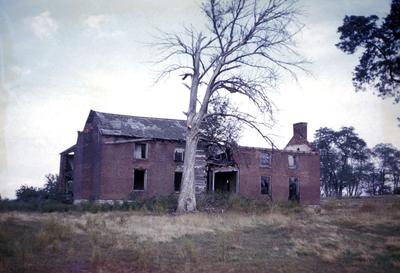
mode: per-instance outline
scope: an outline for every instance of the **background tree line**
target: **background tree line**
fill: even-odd
[[[31,186],[23,185],[18,189],[16,191],[16,199],[20,201],[29,202],[35,202],[49,200],[58,201],[62,201],[62,195],[59,188],[59,176],[56,174],[46,174],[45,177],[45,185],[42,187],[35,187]]]
[[[367,145],[365,141],[355,133],[353,127],[343,127],[337,131],[325,127],[316,130],[314,144],[320,151],[321,156],[320,165],[321,195],[327,197],[358,196],[365,194],[372,195],[379,195],[393,193],[400,193],[399,183],[400,179],[400,150],[396,149],[393,145],[385,143],[378,144],[371,149]]]

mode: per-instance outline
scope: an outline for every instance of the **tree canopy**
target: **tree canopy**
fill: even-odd
[[[349,54],[353,54],[359,49],[363,49],[358,65],[355,67],[352,80],[356,90],[365,90],[365,86],[371,86],[378,91],[378,96],[385,98],[393,98],[397,104],[400,100],[400,0],[393,0],[390,12],[381,22],[376,15],[366,16],[344,16],[343,25],[338,28],[340,35],[340,42],[335,45],[344,52]]]

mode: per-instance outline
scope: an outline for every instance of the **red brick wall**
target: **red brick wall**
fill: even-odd
[[[99,156],[96,152],[98,144],[96,137],[97,134],[93,131],[89,132],[78,132],[78,136],[74,160],[74,199],[95,199],[96,197],[93,183],[94,181],[95,170],[98,169]]]
[[[275,201],[284,201],[288,200],[289,190],[289,177],[298,177],[300,185],[300,202],[306,204],[318,204],[320,199],[319,176],[319,155],[315,153],[292,153],[284,151],[241,147],[234,153],[234,157],[239,168],[240,182],[240,186],[239,193],[244,196],[261,200],[268,199],[268,196],[261,194],[261,176],[271,176],[271,181],[272,199]],[[260,167],[260,153],[265,152],[270,153],[272,157],[271,162],[271,167]],[[288,154],[296,154],[298,158],[297,169],[288,169]]]
[[[174,173],[178,165],[174,160],[174,151],[177,145],[176,143],[167,141],[149,141],[147,149],[147,159],[138,159],[134,158],[134,143],[114,144],[103,144],[102,151],[101,171],[100,199],[123,199],[128,198],[129,194],[133,191],[133,173],[135,168],[146,169],[147,179],[147,186],[145,191],[136,191],[136,194],[146,197],[157,196],[165,196],[174,193]]]
[[[126,199],[133,190],[133,169],[138,168],[147,169],[147,186],[146,191],[138,191],[137,194],[147,197],[164,195],[165,196],[174,193],[174,173],[178,166],[173,157],[174,151],[178,144],[170,141],[148,141],[147,159],[134,159],[134,143],[112,144],[104,144],[104,142],[111,142],[118,139],[98,135],[97,130],[88,130],[88,133],[79,133],[74,162],[75,167],[74,174],[74,199],[101,199],[105,200]],[[269,198],[261,193],[261,176],[271,176],[271,187],[273,200],[280,201],[288,201],[289,185],[289,177],[297,177],[300,184],[300,202],[307,204],[318,204],[320,199],[319,176],[319,154],[295,152],[298,158],[297,168],[293,170],[288,168],[288,154],[294,154],[286,151],[241,147],[234,152],[234,157],[239,169],[239,193],[248,198],[265,199]],[[269,152],[271,156],[271,167],[260,167],[260,154],[264,151]]]

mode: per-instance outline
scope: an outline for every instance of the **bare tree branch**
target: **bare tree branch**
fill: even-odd
[[[267,116],[272,122],[272,102],[268,93],[275,87],[278,76],[278,71],[284,71],[296,79],[296,71],[304,71],[305,60],[300,57],[295,48],[293,38],[302,28],[297,21],[298,12],[295,4],[297,0],[204,0],[201,8],[207,20],[207,31],[198,31],[192,27],[185,27],[183,33],[175,34],[164,33],[163,38],[158,45],[161,55],[160,63],[171,62],[175,63],[166,67],[161,74],[161,78],[177,72],[183,80],[190,80],[190,84],[183,83],[190,91],[190,99],[187,114],[187,129],[185,161],[181,194],[179,200],[178,211],[192,210],[195,205],[193,188],[195,153],[198,141],[201,135],[201,125],[204,120],[215,115],[234,119],[252,128],[274,147],[273,143],[266,133],[265,127],[266,123],[257,121],[256,116],[238,111],[233,107],[227,108],[228,112],[218,113],[209,113],[209,104],[214,99],[224,93],[230,96],[236,94],[248,98],[262,116]]]

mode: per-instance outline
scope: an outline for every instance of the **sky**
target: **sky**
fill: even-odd
[[[156,84],[155,80],[161,68],[154,63],[159,55],[152,44],[160,31],[179,32],[183,26],[203,26],[204,21],[199,9],[200,2],[196,0],[84,0],[0,0],[0,197],[14,198],[16,189],[22,185],[41,186],[45,183],[44,175],[48,173],[58,173],[59,153],[76,143],[77,131],[82,130],[90,110],[131,115],[183,119],[188,103],[188,94],[179,76],[174,75]],[[270,97],[276,105],[274,126],[269,133],[278,147],[283,148],[292,135],[292,123],[307,121],[309,140],[313,139],[314,131],[321,127],[329,127],[336,130],[343,126],[354,126],[357,133],[372,147],[379,143],[391,143],[400,149],[400,131],[396,117],[400,116],[400,104],[394,105],[390,99],[382,100],[370,90],[355,93],[351,81],[353,68],[357,63],[359,54],[347,55],[334,46],[338,41],[337,27],[341,25],[345,15],[377,15],[383,18],[390,10],[390,1],[362,0],[298,0],[303,14],[300,20],[305,26],[296,39],[299,52],[311,62],[306,68],[312,73],[299,73],[297,82],[283,74],[277,90],[271,90]],[[245,129],[239,143],[243,145],[264,147],[268,144],[253,131]]]

